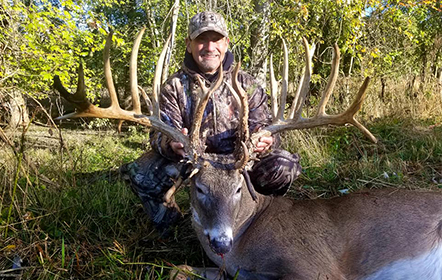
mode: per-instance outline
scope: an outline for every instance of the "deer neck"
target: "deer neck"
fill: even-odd
[[[267,196],[256,193],[257,198],[256,198],[255,202],[249,192],[245,192],[241,200],[241,207],[238,213],[238,215],[235,221],[235,229],[234,233],[235,239],[241,236],[254,221],[260,217],[263,212],[267,209],[272,202],[274,198],[271,196]]]

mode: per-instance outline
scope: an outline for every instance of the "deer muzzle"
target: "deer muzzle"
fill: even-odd
[[[209,243],[212,250],[214,252],[217,254],[225,254],[230,252],[232,248],[233,243],[233,239],[232,238],[227,236],[228,235],[221,235],[221,236],[214,238],[210,238],[210,235],[209,238]]]
[[[209,230],[204,230],[204,232],[208,239],[209,245],[212,251],[217,254],[225,254],[231,251],[233,244],[233,232],[231,228],[229,227],[223,228],[225,227],[220,227],[222,228],[213,228]]]

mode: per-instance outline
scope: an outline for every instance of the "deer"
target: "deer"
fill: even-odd
[[[82,117],[110,118],[134,122],[163,132],[185,145],[186,156],[185,160],[192,170],[189,178],[178,180],[165,197],[167,202],[183,181],[189,181],[192,221],[193,227],[204,251],[217,267],[213,268],[198,268],[185,265],[176,266],[170,275],[170,279],[188,279],[195,276],[207,279],[347,279],[442,279],[442,192],[427,190],[386,189],[382,190],[363,190],[340,197],[329,199],[295,200],[287,197],[265,196],[254,192],[246,172],[255,158],[252,144],[262,135],[269,135],[295,129],[303,129],[325,125],[343,125],[349,123],[356,127],[373,142],[377,141],[370,131],[356,120],[355,116],[362,106],[369,79],[364,81],[352,105],[341,114],[329,115],[324,111],[337,79],[339,64],[339,48],[334,44],[331,72],[326,88],[323,93],[316,114],[308,118],[302,117],[302,109],[311,75],[311,64],[314,48],[303,38],[306,66],[289,113],[284,113],[287,91],[288,66],[287,49],[284,43],[284,70],[282,88],[278,92],[278,85],[271,69],[273,122],[268,126],[250,135],[248,128],[247,95],[234,78],[231,90],[241,110],[237,146],[232,155],[204,154],[199,136],[202,113],[212,92],[220,85],[221,77],[209,88],[200,80],[201,90],[193,125],[188,136],[162,122],[157,104],[161,73],[167,41],[158,59],[152,93],[152,105],[148,116],[141,113],[136,74],[136,60],[138,49],[144,29],[142,29],[135,40],[130,63],[130,80],[133,102],[133,110],[122,110],[116,98],[109,62],[109,51],[112,33],[109,34],[104,52],[106,82],[113,104],[108,108],[95,107],[86,99],[82,69],[80,65],[77,92],[71,95],[62,85],[58,78],[54,77],[54,86],[64,97],[76,106],[77,112],[63,116],[58,119]],[[239,63],[234,72],[239,73]]]

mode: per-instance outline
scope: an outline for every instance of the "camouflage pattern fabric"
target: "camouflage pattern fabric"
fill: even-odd
[[[188,28],[188,36],[192,41],[197,37],[204,32],[209,31],[214,31],[221,34],[225,37],[228,37],[228,33],[227,26],[224,19],[221,15],[214,12],[209,11],[205,11],[197,14],[191,18]]]
[[[299,163],[299,154],[292,154],[287,151],[280,149],[275,149],[259,161],[255,163],[249,173],[251,181],[256,191],[265,195],[284,195],[288,190],[293,181],[298,177],[301,172],[301,167]]]
[[[160,233],[166,233],[169,227],[177,222],[182,216],[180,209],[175,203],[166,204],[163,199],[164,195],[173,185],[174,181],[178,178],[181,167],[180,163],[171,162],[154,151],[149,151],[144,154],[134,162],[124,165],[120,168],[120,172],[124,180],[126,180],[131,187],[132,191],[140,198],[144,209],[153,223]]]
[[[235,145],[236,137],[236,133],[239,123],[239,108],[235,100],[226,83],[232,84],[232,76],[233,66],[224,71],[224,75],[223,84],[214,92],[205,109],[201,126],[200,134],[200,138],[206,147],[203,152],[221,154],[228,154],[233,152]],[[164,122],[179,129],[186,128],[190,130],[193,121],[193,117],[195,110],[195,96],[199,96],[197,92],[201,90],[196,82],[196,73],[183,66],[183,68],[170,77],[161,91],[160,101],[161,116]],[[255,131],[259,128],[271,123],[271,116],[267,104],[268,96],[252,76],[240,70],[238,81],[249,95],[249,129],[251,132]],[[160,132],[152,131],[150,137],[150,142],[153,149],[168,159],[176,161],[180,159],[172,150],[169,144],[171,140]],[[206,86],[210,86],[210,80],[202,76],[206,82]],[[275,136],[276,141],[274,148],[279,144],[279,137]]]

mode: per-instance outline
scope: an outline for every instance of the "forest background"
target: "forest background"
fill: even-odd
[[[25,279],[88,279],[92,278],[129,279],[163,279],[173,264],[209,265],[190,228],[188,217],[166,241],[154,231],[136,198],[118,177],[118,167],[137,158],[147,149],[146,130],[127,124],[121,134],[114,133],[114,122],[103,120],[81,120],[59,123],[52,119],[71,109],[52,87],[54,74],[74,93],[77,77],[77,69],[80,62],[84,65],[87,94],[93,102],[105,106],[108,99],[104,84],[102,55],[107,32],[114,31],[111,59],[114,81],[122,104],[129,103],[128,64],[133,41],[138,31],[145,26],[146,32],[142,40],[138,62],[138,84],[150,93],[157,57],[168,35],[173,34],[173,42],[169,49],[168,74],[176,71],[182,63],[189,19],[198,11],[211,10],[224,14],[228,24],[231,42],[230,49],[245,70],[253,74],[265,85],[268,79],[269,57],[271,53],[276,71],[282,70],[282,38],[286,41],[289,51],[289,92],[293,93],[304,66],[301,37],[317,45],[313,60],[313,73],[305,115],[309,115],[316,104],[329,76],[332,45],[337,43],[341,52],[340,76],[328,110],[332,113],[342,111],[352,100],[364,77],[372,77],[365,103],[358,116],[380,141],[374,145],[352,128],[325,128],[286,134],[283,143],[286,148],[302,155],[303,173],[288,194],[299,199],[336,196],[365,187],[438,188],[442,186],[442,31],[442,2],[438,0],[411,1],[371,0],[313,0],[309,1],[215,0],[198,1],[184,0],[88,1],[64,0],[1,0],[0,17],[0,165],[0,277],[21,277]],[[185,190],[177,196],[185,214],[188,208],[187,194]]]

